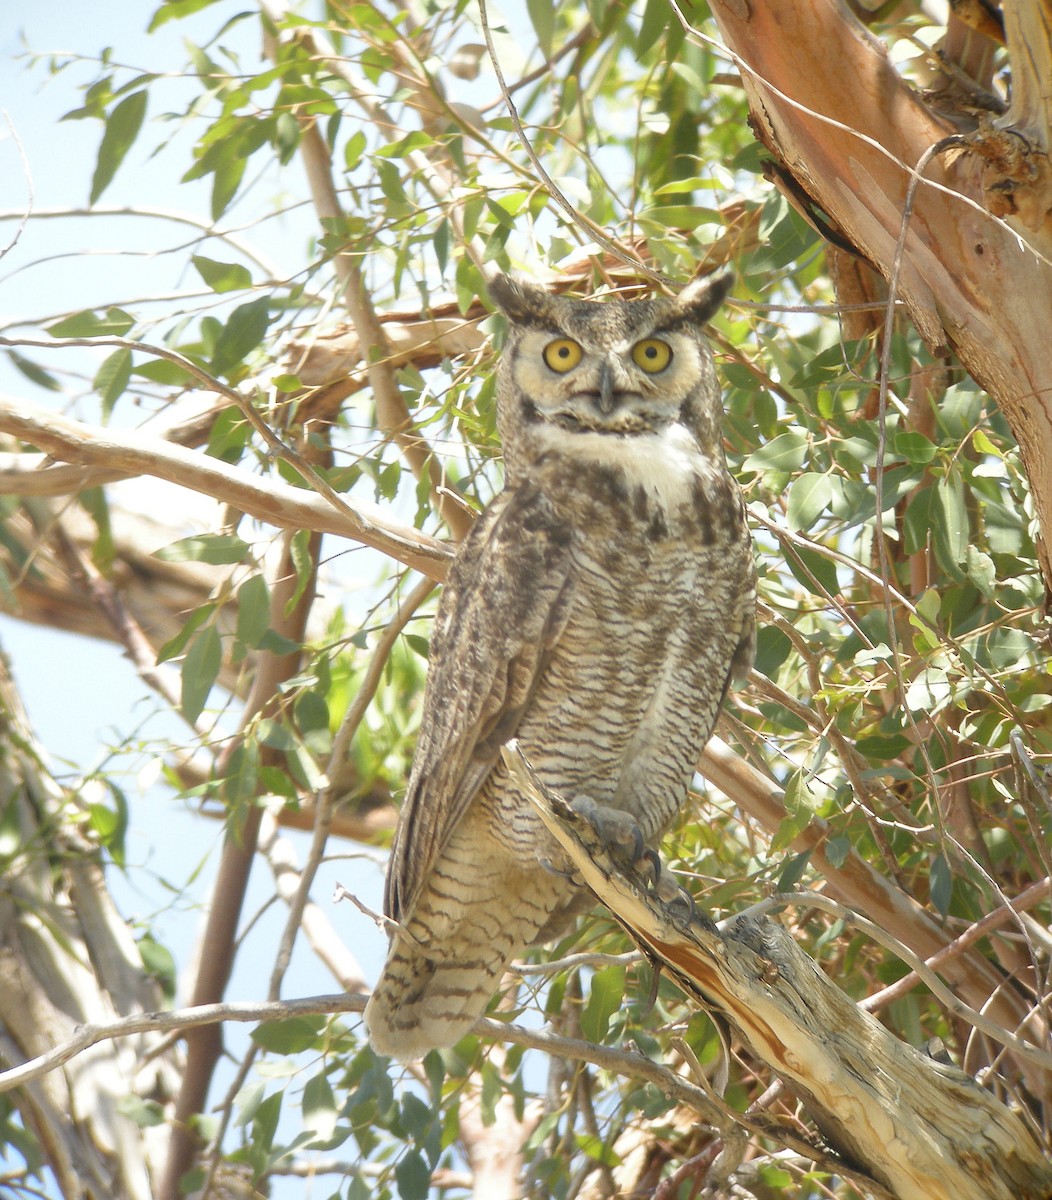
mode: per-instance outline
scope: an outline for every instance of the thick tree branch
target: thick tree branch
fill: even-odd
[[[295,488],[276,479],[260,479],[215,458],[186,449],[150,435],[89,426],[23,400],[0,399],[0,432],[11,434],[63,461],[98,467],[127,476],[145,474],[184,486],[232,505],[280,528],[333,533],[367,544],[435,579],[443,579],[452,550],[428,535],[389,519],[380,507],[362,499],[350,503],[342,497],[338,505],[307,490]]]

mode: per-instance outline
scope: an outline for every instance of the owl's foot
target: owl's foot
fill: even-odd
[[[617,856],[628,860],[629,864],[635,866],[647,849],[642,831],[631,814],[621,809],[599,804],[589,796],[581,794],[571,802],[571,807],[576,814],[586,819],[593,827],[606,848]]]

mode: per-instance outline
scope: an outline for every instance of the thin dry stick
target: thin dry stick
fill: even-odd
[[[148,474],[226,502],[280,528],[336,533],[374,547],[434,578],[443,578],[452,551],[436,539],[409,526],[391,520],[381,506],[362,500],[352,505],[337,495],[338,504],[276,479],[261,479],[211,456],[195,452],[152,435],[87,425],[23,400],[16,402],[0,398],[0,431],[13,434],[63,460],[115,470],[122,475]],[[0,345],[50,345],[67,344],[0,339]],[[125,339],[83,339],[84,344],[120,344]]]
[[[976,922],[941,950],[923,961],[929,968],[936,969],[957,956],[976,942],[993,932],[1012,918],[1013,913],[1022,913],[1042,901],[1052,893],[1052,880],[1046,878],[1032,884],[1010,901],[1010,908],[999,908]],[[876,1011],[901,998],[921,982],[927,982],[915,971],[911,971],[896,982],[860,1001],[860,1006],[869,1011]]]
[[[336,509],[352,520],[357,519],[357,515],[341,494],[336,492],[301,454],[278,437],[256,411],[250,399],[234,388],[229,387],[187,357],[166,347],[127,338],[102,336],[96,337],[55,339],[48,341],[41,339],[12,339],[0,336],[0,345],[11,346],[23,345],[44,348],[111,346],[144,353],[174,363],[209,389],[227,399],[234,404],[275,455],[292,465],[308,485],[326,499]]]

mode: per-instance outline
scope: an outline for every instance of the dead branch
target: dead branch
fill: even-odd
[[[957,1068],[939,1063],[900,1041],[854,1003],[798,948],[784,928],[768,920],[738,919],[722,933],[695,913],[689,898],[675,908],[664,903],[613,859],[590,823],[554,795],[542,795],[520,754],[510,746],[504,750],[505,762],[585,882],[656,964],[668,971],[687,995],[723,1014],[754,1054],[794,1088],[825,1138],[850,1165],[859,1168],[900,1200],[1046,1200],[1052,1193],[1052,1166],[1021,1120]]]
[[[852,850],[836,865],[827,856],[828,826],[817,817],[792,841],[793,850],[810,852],[812,865],[824,878],[828,895],[859,911],[926,961],[940,954],[952,940],[924,907]],[[955,993],[976,1009],[997,1020],[1002,1029],[1014,1029],[1024,1024],[1039,1045],[1048,1035],[1039,1018],[1034,1018],[1026,1001],[1014,988],[1006,987],[1006,977],[990,961],[971,948],[945,962],[941,972]],[[787,818],[782,790],[729,748],[719,737],[711,739],[699,762],[699,771],[759,824],[774,834]],[[1037,1072],[1023,1060],[1018,1066],[1035,1095],[1044,1095],[1048,1085],[1047,1072]]]

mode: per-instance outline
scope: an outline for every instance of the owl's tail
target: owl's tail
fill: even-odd
[[[476,866],[474,876],[462,877],[462,893],[455,899],[448,879],[437,878],[416,907],[404,933],[395,933],[383,971],[364,1013],[369,1039],[375,1051],[405,1061],[420,1058],[432,1048],[449,1048],[469,1031],[492,997],[508,964],[542,934],[548,938],[553,915],[565,905],[567,882],[540,869],[502,871],[487,879],[488,870]]]
[[[494,955],[489,948],[462,947],[463,957],[446,958],[447,947],[441,949],[442,958],[431,957],[396,936],[387,961],[364,1014],[370,1040],[375,1052],[407,1061],[420,1058],[432,1048],[449,1048],[469,1031],[495,991],[506,965],[523,947],[514,947],[506,954]]]

